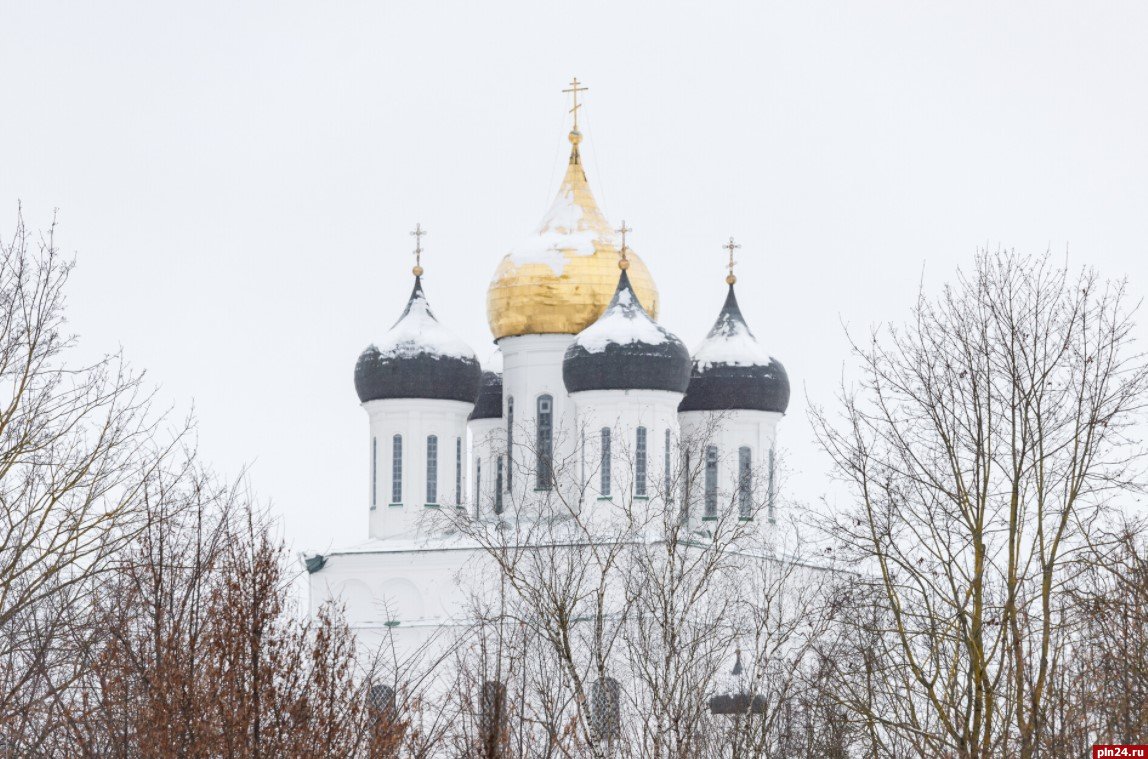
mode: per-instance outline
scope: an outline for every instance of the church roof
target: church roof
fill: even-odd
[[[368,347],[359,357],[354,373],[355,387],[361,402],[397,398],[421,398],[455,400],[473,403],[478,392],[481,371],[474,353],[469,346],[442,326],[433,315],[422,288],[421,276],[416,275],[415,283],[409,300],[402,314],[381,341]]]
[[[746,323],[737,302],[733,281],[731,281],[725,303],[713,327],[694,353],[688,389],[678,411],[760,410],[784,413],[788,405],[790,393],[789,381],[784,366],[761,347]]]
[[[646,389],[684,392],[689,379],[690,361],[688,352],[681,340],[654,321],[642,306],[632,287],[627,270],[622,270],[613,299],[601,317],[581,332],[567,349],[563,363],[563,378],[568,392],[613,389]]]

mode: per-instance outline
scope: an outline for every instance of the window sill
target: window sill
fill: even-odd
[[[598,496],[597,499],[599,501],[611,501],[613,500],[612,496],[606,495],[602,496]]]
[[[742,522],[749,522],[753,521],[753,517],[751,516],[739,516],[739,521]]]
[[[434,503],[426,503],[423,508],[432,509],[436,509],[436,510],[441,508],[440,504]]]
[[[648,501],[651,497],[648,495],[635,495],[634,498],[636,500]]]
[[[402,622],[398,620],[389,620],[384,623],[385,627],[389,628],[393,628],[398,627]]]
[[[404,504],[400,503],[390,503],[389,505],[388,503],[388,508],[402,508]]]
[[[703,522],[714,522],[718,521],[718,516],[704,516],[701,518]]]
[[[550,492],[554,489],[551,487],[535,487],[532,491],[537,493],[541,492]]]

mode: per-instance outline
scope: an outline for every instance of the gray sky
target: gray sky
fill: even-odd
[[[938,286],[982,246],[1056,252],[1111,276],[1129,276],[1134,294],[1148,294],[1148,4],[1142,2],[764,3],[234,2],[0,2],[0,229],[10,238],[19,199],[30,227],[44,227],[60,208],[59,244],[77,257],[68,316],[88,353],[123,349],[179,411],[196,404],[202,454],[225,472],[251,462],[251,483],[285,520],[285,533],[296,547],[322,548],[366,539],[367,423],[351,385],[354,359],[396,319],[409,292],[413,225],[428,228],[425,290],[439,318],[485,357],[493,346],[485,317],[485,290],[499,258],[538,223],[556,190],[568,148],[568,100],[560,91],[574,74],[590,87],[582,114],[586,168],[602,208],[615,225],[624,218],[663,295],[662,321],[693,347],[709,328],[724,298],[723,243],[731,233],[740,241],[739,295],[751,329],[788,370],[795,394],[781,432],[796,496],[813,500],[826,490],[826,463],[811,442],[805,399],[830,402],[848,353],[841,323],[855,330],[907,316],[919,281]]]

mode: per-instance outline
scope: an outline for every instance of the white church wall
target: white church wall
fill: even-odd
[[[470,465],[470,480],[473,484],[468,506],[468,514],[477,517],[489,517],[505,503],[498,496],[505,491],[505,421],[501,418],[473,420],[468,424],[471,440]]]
[[[689,495],[691,521],[699,525],[712,518],[724,516],[726,510],[743,510],[739,488],[741,480],[741,450],[749,450],[748,501],[752,518],[764,526],[771,523],[775,515],[772,504],[771,491],[775,484],[776,454],[775,449],[777,425],[783,415],[779,413],[754,410],[719,411],[692,411],[679,413],[681,433],[690,457],[690,469],[694,472]],[[716,453],[716,494],[710,497],[707,511],[707,464],[712,448]]]
[[[406,534],[416,529],[427,507],[452,508],[459,506],[455,496],[460,494],[463,505],[467,502],[467,417],[474,405],[460,401],[420,399],[384,399],[362,404],[369,414],[372,458],[368,491],[370,537],[376,539]],[[434,501],[429,500],[428,479],[428,438],[433,435],[436,441]],[[395,455],[395,436],[401,436],[401,458]]]
[[[516,504],[529,503],[532,499],[527,497],[537,487],[536,442],[539,398],[549,396],[551,400],[553,453],[555,460],[562,460],[574,452],[573,410],[562,377],[562,359],[574,336],[563,334],[508,336],[498,342],[503,356],[503,394],[504,398],[503,421],[511,438],[506,441],[509,456],[507,469],[508,483],[513,492],[510,502]]]
[[[579,450],[574,462],[578,481],[584,483],[588,501],[582,508],[596,509],[608,503],[626,505],[636,498],[654,498],[665,491],[666,440],[669,433],[671,470],[675,467],[679,430],[677,407],[683,397],[679,393],[651,390],[602,390],[581,392],[571,395],[575,408],[575,422],[579,438]],[[644,467],[638,463],[638,429],[645,430],[645,454]],[[603,456],[604,430],[609,432],[608,478],[605,471],[607,458]],[[645,472],[644,487],[638,484],[642,468]]]

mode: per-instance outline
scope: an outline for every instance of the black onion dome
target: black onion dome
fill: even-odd
[[[412,398],[454,400],[473,403],[478,393],[481,370],[473,350],[438,323],[430,309],[422,289],[420,277],[416,277],[414,289],[403,313],[379,344],[370,346],[359,356],[354,375],[356,391],[361,402],[384,399],[401,399]]]
[[[784,413],[789,405],[790,389],[787,374],[782,364],[762,350],[741,314],[732,283],[725,303],[713,327],[694,355],[689,385],[678,411],[759,410]]]
[[[502,375],[493,371],[482,371],[480,386],[474,408],[468,417],[468,421],[487,419],[498,419],[502,417],[503,393],[503,384]]]
[[[688,351],[681,340],[656,323],[642,307],[633,291],[627,273],[623,270],[612,301],[597,321],[579,333],[566,352],[563,363],[563,380],[569,393],[592,390],[643,389],[685,392],[689,380],[690,360]]]

